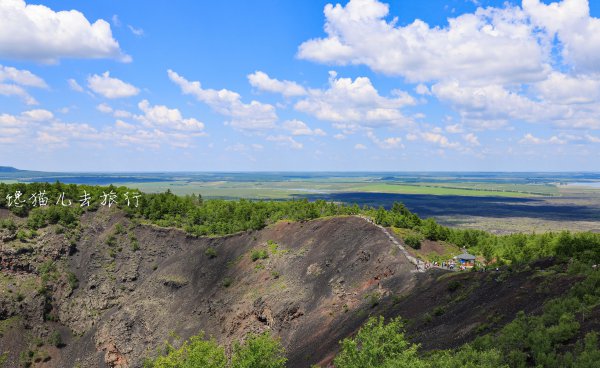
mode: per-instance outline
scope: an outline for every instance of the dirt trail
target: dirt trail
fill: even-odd
[[[374,225],[384,232],[391,242],[399,248],[402,254],[406,257],[409,262],[413,264],[417,268],[412,272],[425,272],[425,264],[420,260],[412,256],[400,242],[384,227],[375,223],[371,218],[360,215],[355,216],[360,218]]]

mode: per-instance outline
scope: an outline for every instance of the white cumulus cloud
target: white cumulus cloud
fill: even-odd
[[[67,80],[69,87],[73,90],[77,92],[83,92],[84,90],[84,89],[76,80],[71,78]]]
[[[519,143],[524,144],[532,144],[536,145],[545,144],[555,144],[562,145],[567,143],[567,140],[561,138],[557,136],[553,136],[547,139],[536,137],[530,133],[527,133],[520,141],[519,139]]]
[[[406,26],[396,26],[396,20],[386,21],[390,6],[377,0],[350,0],[346,6],[327,4],[324,11],[326,20],[325,29],[328,37],[309,40],[300,45],[298,52],[300,58],[331,64],[363,64],[378,72],[402,76],[413,82],[421,82],[444,79],[449,77],[472,80],[481,80],[484,84],[493,81],[512,81],[516,79],[532,81],[543,79],[549,68],[544,59],[544,51],[533,32],[526,14],[518,7],[478,9],[475,13],[465,14],[449,19],[447,27],[432,27],[418,19]]]
[[[271,92],[279,93],[287,97],[296,96],[301,96],[307,93],[306,89],[297,83],[292,81],[285,80],[281,81],[277,79],[270,78],[267,74],[261,71],[257,71],[247,76],[249,81],[252,86],[260,90]]]
[[[425,132],[421,134],[421,138],[427,142],[432,143],[438,145],[442,148],[446,148],[457,149],[461,147],[459,143],[455,142],[451,142],[448,138],[441,134],[432,132]]]
[[[480,146],[480,143],[478,137],[473,133],[468,133],[463,136],[463,139],[468,143],[473,146]]]
[[[327,134],[323,130],[318,128],[312,130],[307,124],[302,121],[294,119],[295,120],[288,120],[282,123],[283,128],[291,132],[292,135],[297,136],[305,135],[309,136],[313,135],[320,136],[324,136]]]
[[[100,75],[95,74],[90,76],[87,78],[88,86],[92,91],[105,97],[110,99],[130,97],[138,94],[139,90],[138,88],[117,78],[110,77],[110,73],[107,71]]]
[[[381,96],[367,77],[358,77],[353,80],[349,78],[337,78],[336,72],[330,72],[329,89],[310,89],[307,96],[299,101],[294,106],[296,110],[309,114],[319,119],[336,123],[336,126],[354,128],[364,126],[404,126],[412,121],[401,113],[401,108],[415,104],[414,98],[405,92],[397,90],[393,92],[394,96],[388,97]]]
[[[15,96],[19,97],[28,105],[35,105],[38,103],[36,99],[29,94],[26,88],[29,87],[42,88],[46,88],[48,87],[46,83],[43,79],[27,70],[22,70],[11,67],[0,65],[0,95],[9,96]]]
[[[265,138],[269,141],[276,142],[279,144],[287,146],[293,149],[297,149],[298,150],[303,148],[303,144],[293,139],[292,137],[284,135],[270,135]]]
[[[566,62],[574,67],[578,72],[600,72],[600,19],[590,16],[590,9],[588,0],[566,0],[545,4],[539,0],[523,0],[523,8],[533,24],[545,30],[549,39],[557,37],[560,43],[562,56]]]
[[[7,58],[31,60],[49,63],[55,63],[62,58],[111,58],[126,62],[131,61],[131,57],[122,52],[118,42],[113,38],[109,22],[100,19],[92,23],[80,12],[75,10],[57,12],[44,5],[27,5],[24,0],[1,0],[0,5],[0,55]]]
[[[406,25],[398,25],[397,18],[390,18],[390,5],[378,0],[350,0],[346,5],[325,5],[325,37],[308,40],[299,46],[298,57],[326,64],[346,65],[351,64],[366,65],[376,72],[401,77],[414,84],[416,93],[424,96],[430,94],[450,106],[461,118],[460,123],[483,129],[507,128],[516,122],[542,123],[565,129],[600,129],[600,18],[591,16],[589,0],[564,0],[560,1],[524,0],[519,6],[506,2],[498,7],[479,7],[476,11],[449,18],[446,26],[432,26],[418,19]]]
[[[374,144],[383,149],[404,148],[401,137],[390,137],[383,139],[379,139],[372,131],[368,131],[367,136]]]
[[[168,70],[168,75],[172,82],[179,86],[183,94],[188,94],[193,96],[198,100],[210,106],[214,111],[231,119],[226,123],[236,129],[248,131],[270,129],[274,128],[277,117],[274,106],[269,104],[262,103],[254,100],[249,103],[242,103],[240,94],[226,89],[217,90],[211,89],[203,89],[199,81],[189,81],[172,70]]]
[[[184,118],[179,110],[162,105],[156,105],[152,106],[147,100],[143,100],[138,105],[139,108],[145,115],[136,115],[135,118],[149,126],[161,126],[170,129],[181,131],[198,132],[202,133],[205,127],[203,123],[193,118]]]

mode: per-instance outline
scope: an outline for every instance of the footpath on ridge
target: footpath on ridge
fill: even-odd
[[[358,217],[376,226],[382,230],[394,245],[398,247],[402,253],[408,260],[410,262],[415,265],[415,270],[412,272],[425,272],[425,263],[411,255],[401,243],[384,227],[375,223],[371,218],[361,215],[355,215]]]

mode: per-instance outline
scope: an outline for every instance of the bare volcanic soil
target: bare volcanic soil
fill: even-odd
[[[224,237],[194,238],[179,230],[162,228],[133,222],[116,209],[83,214],[78,235],[54,225],[41,229],[33,239],[18,239],[6,229],[0,233],[0,354],[8,351],[6,367],[17,367],[28,354],[36,367],[141,367],[144,359],[155,355],[165,341],[177,342],[203,331],[228,347],[249,333],[269,330],[281,339],[288,353],[289,367],[308,367],[313,364],[328,365],[336,354],[340,340],[355,333],[370,315],[401,316],[412,319],[408,326],[409,335],[428,349],[453,347],[509,321],[519,309],[535,312],[546,299],[564,292],[574,280],[556,280],[541,289],[532,274],[522,274],[506,281],[499,273],[448,275],[441,271],[419,274],[380,228],[358,217],[340,217],[303,222],[277,222],[260,231],[246,232]],[[59,334],[61,343],[49,344],[50,337]],[[13,216],[3,210],[0,218]]]
[[[50,359],[42,365],[50,367],[141,366],[143,359],[156,354],[156,348],[176,336],[186,338],[201,331],[225,344],[241,339],[246,333],[270,330],[281,339],[288,351],[291,367],[306,367],[323,359],[336,350],[339,340],[353,332],[368,317],[375,300],[411,288],[414,283],[411,266],[378,228],[361,219],[350,217],[304,222],[279,222],[263,230],[216,238],[193,238],[178,230],[135,224],[118,212],[100,211],[83,215],[81,237],[74,246],[51,227],[40,230],[37,238],[26,245],[15,239],[3,242],[2,271],[7,283],[17,284],[17,278],[29,278],[31,283],[38,283],[40,264],[52,260],[76,275],[79,284],[73,290],[64,277],[58,275],[47,298],[34,288],[24,299],[1,301],[0,318],[19,317],[13,328],[23,330],[21,334],[4,333],[0,341],[0,351],[9,350],[9,367],[17,364],[19,350],[26,350],[31,342],[27,335],[44,337],[60,326],[64,344],[60,349],[47,348]],[[261,258],[253,260],[254,251],[264,251]],[[139,250],[131,246],[131,238],[138,240]]]

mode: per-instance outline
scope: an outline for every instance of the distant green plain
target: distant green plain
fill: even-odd
[[[310,194],[322,194],[342,192],[355,192],[434,195],[515,197],[548,196],[556,196],[560,195],[558,187],[550,185],[545,185],[466,183],[451,184],[447,183],[424,183],[406,184],[384,183],[371,183],[359,180],[355,182],[342,181],[338,182],[330,181],[312,181],[229,182],[225,181],[205,182],[172,181],[152,182],[134,182],[121,184],[129,187],[133,187],[145,192],[163,192],[167,190],[179,195],[198,194],[208,198],[242,198],[265,199],[283,199]]]

